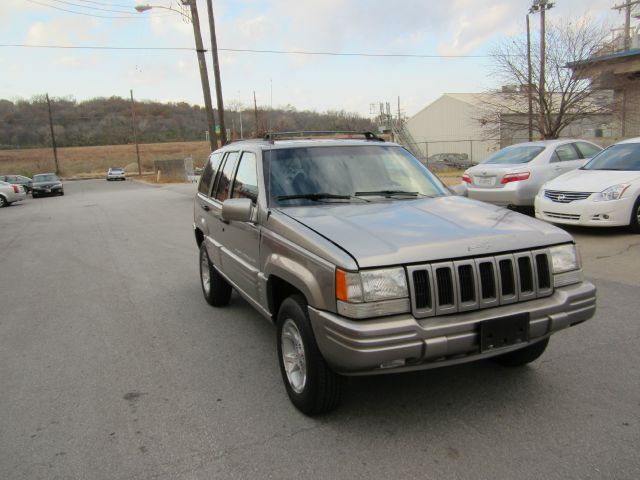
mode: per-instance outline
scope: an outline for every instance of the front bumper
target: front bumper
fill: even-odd
[[[568,203],[554,202],[547,198],[539,195],[535,199],[535,214],[536,218],[552,223],[571,225],[603,227],[624,226],[629,225],[633,203],[633,199],[629,197],[618,200],[595,202],[589,199],[575,201]]]
[[[63,187],[61,184],[60,186],[56,186],[48,188],[36,187],[35,186],[32,190],[32,194],[34,193],[38,195],[45,195],[58,194],[62,192],[63,191]]]
[[[424,369],[468,362],[501,354],[527,346],[525,343],[494,349],[480,353],[479,334],[481,322],[525,312],[530,314],[530,344],[542,340],[555,332],[582,322],[592,317],[596,308],[596,289],[589,281],[557,288],[551,296],[534,300],[482,310],[417,320],[409,314],[364,321],[353,320],[328,312],[309,307],[309,315],[317,343],[325,359],[336,372],[349,375],[362,375]],[[391,368],[387,365],[399,365]]]
[[[127,176],[123,175],[108,175],[106,179],[109,180],[125,180]]]

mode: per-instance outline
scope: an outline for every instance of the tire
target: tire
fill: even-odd
[[[61,191],[60,194],[60,196],[64,196],[64,191]]]
[[[494,361],[504,366],[513,367],[518,367],[523,366],[539,358],[545,351],[549,342],[549,336],[545,339],[537,342],[524,348],[501,355],[493,358]]]
[[[301,295],[296,294],[285,299],[279,308],[277,323],[277,347],[280,369],[287,393],[294,406],[303,413],[310,416],[321,414],[335,409],[340,403],[342,388],[342,378],[331,370],[319,351],[308,316],[307,303]]]
[[[210,261],[204,242],[202,242],[200,249],[200,276],[202,291],[207,302],[214,307],[222,307],[227,305],[230,300],[232,288],[228,283],[218,272]]]
[[[6,198],[0,195],[0,208],[7,207],[9,204],[9,202],[7,202]]]
[[[32,192],[32,198],[38,198],[38,194]]]
[[[629,228],[631,232],[636,233],[640,233],[640,196],[636,200],[632,209],[630,223]]]

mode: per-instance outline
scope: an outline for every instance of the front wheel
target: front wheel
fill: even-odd
[[[513,367],[518,367],[523,366],[539,358],[545,351],[549,342],[549,337],[521,349],[510,352],[493,358],[494,361],[504,366]]]
[[[277,346],[280,369],[287,393],[294,406],[306,415],[315,415],[327,412],[336,408],[340,402],[342,387],[341,377],[332,371],[322,356],[317,346],[309,319],[306,301],[301,295],[292,295],[283,301],[278,313]]]
[[[211,262],[208,255],[204,240],[200,247],[200,276],[203,293],[206,300],[210,305],[217,307],[225,306],[229,303],[231,295],[231,287],[225,279],[220,275]]]
[[[640,233],[640,196],[636,200],[632,210],[629,228],[634,233]]]

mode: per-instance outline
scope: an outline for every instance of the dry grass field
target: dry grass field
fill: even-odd
[[[137,172],[137,163],[135,145],[120,145],[85,147],[67,147],[58,149],[58,157],[62,176],[68,178],[98,175],[103,175],[109,167],[127,167],[128,172]],[[48,148],[8,150],[0,150],[0,175],[9,174],[21,174],[31,176],[36,173],[51,172],[55,171],[55,166],[52,149]],[[153,160],[177,159],[192,156],[195,166],[201,166],[211,150],[207,141],[200,142],[184,142],[145,144],[139,145],[141,162],[143,171],[153,171]]]

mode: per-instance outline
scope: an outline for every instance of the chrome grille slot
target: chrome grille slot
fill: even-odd
[[[411,297],[412,310],[417,317],[422,318],[435,315],[435,299],[433,275],[432,267],[429,265],[421,265],[423,266],[407,267]]]
[[[523,301],[536,298],[534,271],[532,256],[530,252],[514,254],[514,258],[516,263],[518,284],[518,300]]]
[[[454,313],[458,311],[458,298],[456,284],[454,281],[454,266],[452,262],[445,262],[447,263],[433,264],[432,268],[435,286],[436,311],[436,315]]]
[[[549,249],[541,249],[529,252],[524,252],[407,267],[412,309],[413,314],[418,318],[462,312],[492,307],[551,295],[553,291]]]
[[[475,302],[475,281],[471,265],[462,265],[458,267],[458,273],[460,293],[460,303],[471,302]]]
[[[429,276],[427,270],[417,270],[413,272],[413,279],[415,291],[415,300],[416,308],[422,310],[432,307],[432,302]]]
[[[479,264],[479,268],[481,288],[481,295],[482,299],[487,299],[496,298],[496,285],[494,271],[494,267],[492,263],[488,262],[483,262]]]
[[[537,296],[540,297],[548,295],[552,292],[551,258],[545,249],[541,251],[535,251],[531,253],[535,259],[535,263],[534,265],[536,273],[535,272],[537,283]]]
[[[445,306],[453,305],[454,301],[454,293],[451,269],[443,267],[436,270],[438,298],[438,305]]]

